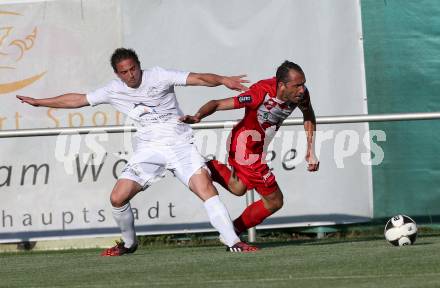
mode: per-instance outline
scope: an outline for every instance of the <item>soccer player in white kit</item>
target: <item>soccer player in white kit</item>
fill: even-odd
[[[87,94],[71,93],[49,98],[39,99],[17,95],[18,100],[31,105],[58,108],[76,108],[107,103],[133,120],[137,128],[137,132],[134,137],[134,153],[122,171],[111,193],[112,214],[122,233],[122,241],[102,252],[101,256],[119,256],[135,252],[138,246],[136,238],[133,213],[129,202],[137,193],[146,189],[154,182],[163,177],[166,170],[172,171],[175,176],[202,200],[212,225],[218,230],[228,247],[226,251],[237,252],[253,252],[259,248],[240,241],[234,230],[230,217],[213,184],[204,160],[193,143],[192,128],[178,119],[184,115],[178,105],[174,91],[174,86],[207,86],[211,87],[223,85],[232,90],[247,90],[241,83],[248,82],[241,76],[233,76],[227,77],[209,73],[196,73],[165,69],[157,67],[141,71],[140,62],[134,50],[122,48],[117,48],[111,58],[111,65],[118,78],[101,88]]]

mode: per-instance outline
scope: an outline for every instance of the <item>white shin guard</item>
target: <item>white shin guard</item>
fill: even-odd
[[[134,225],[134,218],[133,213],[131,209],[130,203],[128,203],[121,207],[112,207],[112,215],[120,229],[122,234],[122,239],[124,242],[126,248],[129,248],[136,243],[136,235]]]
[[[214,228],[216,228],[219,232],[223,241],[224,241],[227,246],[231,247],[240,241],[239,237],[235,233],[233,224],[226,208],[220,199],[218,195],[210,198],[204,202],[204,206],[206,210],[209,217],[211,223]]]

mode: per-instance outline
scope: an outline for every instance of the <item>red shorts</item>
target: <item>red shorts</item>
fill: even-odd
[[[233,157],[229,157],[228,160],[229,164],[235,169],[235,172],[241,181],[246,185],[248,189],[255,189],[261,196],[266,196],[272,193],[277,189],[278,185],[275,178],[275,175],[272,173],[267,164],[264,164],[259,161],[256,163],[249,165],[241,165],[237,163]]]

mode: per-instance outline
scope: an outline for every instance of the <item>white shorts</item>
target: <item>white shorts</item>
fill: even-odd
[[[185,143],[187,144],[179,144],[171,146],[161,145],[145,145],[141,148],[137,149],[123,169],[119,179],[130,179],[140,184],[144,190],[153,183],[164,177],[167,170],[171,171],[183,184],[189,187],[189,180],[200,168],[205,167],[206,160],[201,156],[194,144]]]

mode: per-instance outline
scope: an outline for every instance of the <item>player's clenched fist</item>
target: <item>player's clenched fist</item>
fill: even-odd
[[[179,120],[182,122],[189,124],[199,123],[201,120],[200,115],[201,114],[197,113],[193,116],[189,115],[182,116]]]

